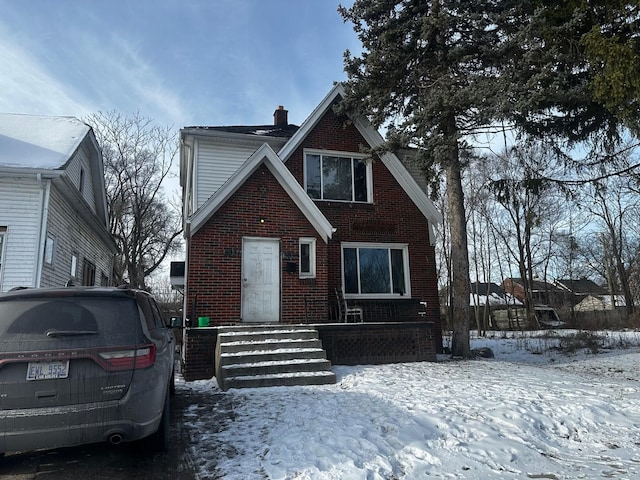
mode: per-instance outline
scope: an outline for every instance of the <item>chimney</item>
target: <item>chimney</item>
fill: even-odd
[[[284,106],[280,105],[274,113],[274,125],[277,126],[284,126],[288,125],[288,110],[284,110]]]

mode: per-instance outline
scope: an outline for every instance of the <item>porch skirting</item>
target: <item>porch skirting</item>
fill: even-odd
[[[380,323],[348,323],[305,324],[305,326],[317,329],[328,360],[334,365],[355,365],[429,361],[436,361],[436,337],[434,322],[382,322]],[[215,376],[215,351],[218,331],[217,327],[186,328],[183,333],[183,351],[181,356],[182,372],[186,381],[208,379]]]
[[[434,328],[434,322],[394,322],[392,323],[360,323],[338,324],[322,324],[312,325],[317,329],[328,359],[334,365],[353,365],[376,364],[427,361],[436,361],[436,344]]]

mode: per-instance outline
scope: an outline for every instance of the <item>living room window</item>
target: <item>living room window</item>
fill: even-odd
[[[388,297],[411,296],[410,290],[408,248],[407,244],[390,244],[342,243],[343,280],[345,296],[354,296],[375,298]]]
[[[363,156],[337,152],[315,151],[305,151],[305,173],[304,171],[305,190],[312,199],[351,202],[371,202],[371,163]]]

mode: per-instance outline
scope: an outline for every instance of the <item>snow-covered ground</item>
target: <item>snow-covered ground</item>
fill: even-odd
[[[532,479],[639,479],[640,471],[640,332],[600,333],[596,346],[568,354],[556,350],[562,339],[548,336],[545,331],[511,336],[499,334],[489,338],[472,338],[472,348],[489,346],[495,354],[494,359],[452,360],[442,356],[437,363],[411,363],[374,366],[334,367],[338,380],[336,385],[232,390],[222,394],[214,380],[178,384],[180,391],[193,394],[211,394],[222,401],[211,407],[193,406],[194,413],[185,425],[193,439],[190,455],[201,479],[209,479]],[[222,407],[228,410],[214,434],[206,416],[220,415]],[[566,332],[563,344],[566,351],[575,341],[576,332]],[[585,343],[592,343],[593,337],[587,335]]]

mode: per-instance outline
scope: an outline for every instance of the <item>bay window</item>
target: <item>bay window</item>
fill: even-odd
[[[345,295],[375,298],[386,297],[410,296],[409,266],[408,259],[408,246],[404,244],[377,244],[355,243],[342,243],[343,282]]]

